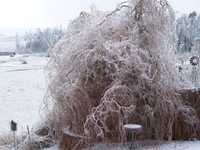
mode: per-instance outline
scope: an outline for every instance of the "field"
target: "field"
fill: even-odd
[[[44,67],[47,62],[47,58],[43,56],[33,56],[27,55],[25,56],[19,55],[12,58],[8,56],[1,56],[0,59],[0,135],[5,134],[10,132],[10,128],[9,123],[12,119],[18,123],[18,133],[26,131],[26,127],[27,125],[31,128],[37,125],[40,119],[40,114],[39,114],[45,92],[46,86],[45,87]]]

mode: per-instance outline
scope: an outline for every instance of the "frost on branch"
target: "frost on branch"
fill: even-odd
[[[177,116],[183,113],[185,107],[180,98],[176,92],[182,85],[178,78],[175,66],[175,43],[174,13],[170,6],[166,0],[130,0],[130,1],[122,3],[113,11],[109,13],[95,10],[91,13],[82,12],[79,17],[70,24],[67,32],[63,38],[52,51],[51,55],[51,59],[49,63],[50,77],[49,93],[54,103],[53,112],[55,117],[54,120],[56,132],[58,136],[62,135],[62,129],[69,127],[73,133],[86,136],[97,142],[107,141],[114,142],[121,142],[125,140],[125,133],[123,128],[123,124],[128,123],[138,123],[144,125],[144,130],[140,136],[141,139],[148,138],[161,139],[165,139],[169,140],[175,137],[173,126],[180,126],[176,118],[183,119]],[[189,132],[193,136],[196,132],[196,125],[200,122],[189,122],[182,120],[188,127]],[[188,109],[186,114],[194,114],[192,109]]]

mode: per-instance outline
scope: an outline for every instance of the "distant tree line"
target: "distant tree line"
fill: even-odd
[[[22,37],[18,37],[20,36],[16,35],[16,50],[18,53],[35,52],[47,52],[49,48],[53,48],[56,43],[61,39],[64,34],[64,29],[62,28],[48,28],[43,30],[41,29],[37,29],[33,31],[28,32]],[[178,53],[191,52],[193,48],[194,44],[196,38],[200,38],[200,15],[198,14],[195,11],[191,13],[186,15],[186,14],[183,15],[176,20],[176,24],[177,42],[177,51]]]
[[[177,45],[177,51],[181,53],[184,52],[191,52],[193,48],[194,44],[196,38],[200,38],[200,15],[198,15],[195,11],[187,15],[183,15],[177,19],[176,24],[177,40],[178,38]]]
[[[47,49],[53,48],[56,43],[61,39],[64,34],[64,29],[60,28],[48,28],[43,30],[39,29],[36,29],[36,30],[25,33],[26,34],[22,37],[18,37],[20,36],[16,35],[16,51],[19,53],[29,53],[33,52],[34,53],[42,52],[46,52],[49,50]]]

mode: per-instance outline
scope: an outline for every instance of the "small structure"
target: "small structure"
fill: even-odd
[[[126,131],[127,135],[127,139],[128,141],[131,140],[131,146],[130,147],[131,149],[135,147],[137,145],[134,145],[134,143],[136,139],[136,134],[142,131],[142,126],[137,124],[125,124],[124,127]]]

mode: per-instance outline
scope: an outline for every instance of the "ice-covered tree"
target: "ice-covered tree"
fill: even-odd
[[[200,17],[195,11],[187,15],[184,15],[177,19],[176,24],[176,30],[178,39],[177,44],[177,51],[181,53],[184,52],[191,52],[193,48],[195,42],[195,38],[200,37]]]
[[[84,136],[88,137],[88,142],[99,142],[103,141],[112,142],[121,142],[125,140],[125,131],[122,124],[129,123],[137,123],[142,124],[144,128],[140,138],[166,139],[171,140],[172,138],[183,137],[185,132],[190,132],[190,136],[195,135],[197,131],[198,121],[198,117],[193,113],[193,109],[183,104],[177,92],[182,86],[175,67],[176,61],[175,53],[176,49],[175,37],[175,19],[173,10],[166,0],[131,0],[120,4],[116,9],[109,13],[97,11],[90,13],[82,12],[79,17],[70,24],[65,35],[59,42],[51,52],[51,59],[48,66],[50,70],[49,78],[50,82],[48,96],[54,103],[52,114],[53,129],[58,137],[60,137],[61,143],[67,142],[63,135],[66,128],[76,135]],[[178,132],[182,124],[188,127],[184,132]],[[63,149],[69,149],[70,143],[64,145]],[[192,115],[193,122],[188,121]]]
[[[60,28],[46,28],[48,29],[40,30],[42,29],[37,29],[33,31],[27,32],[24,37],[24,41],[22,40],[24,44],[22,47],[20,47],[19,51],[28,52],[47,52],[49,48],[50,49],[53,48],[55,45],[61,38],[64,34],[64,29]]]

